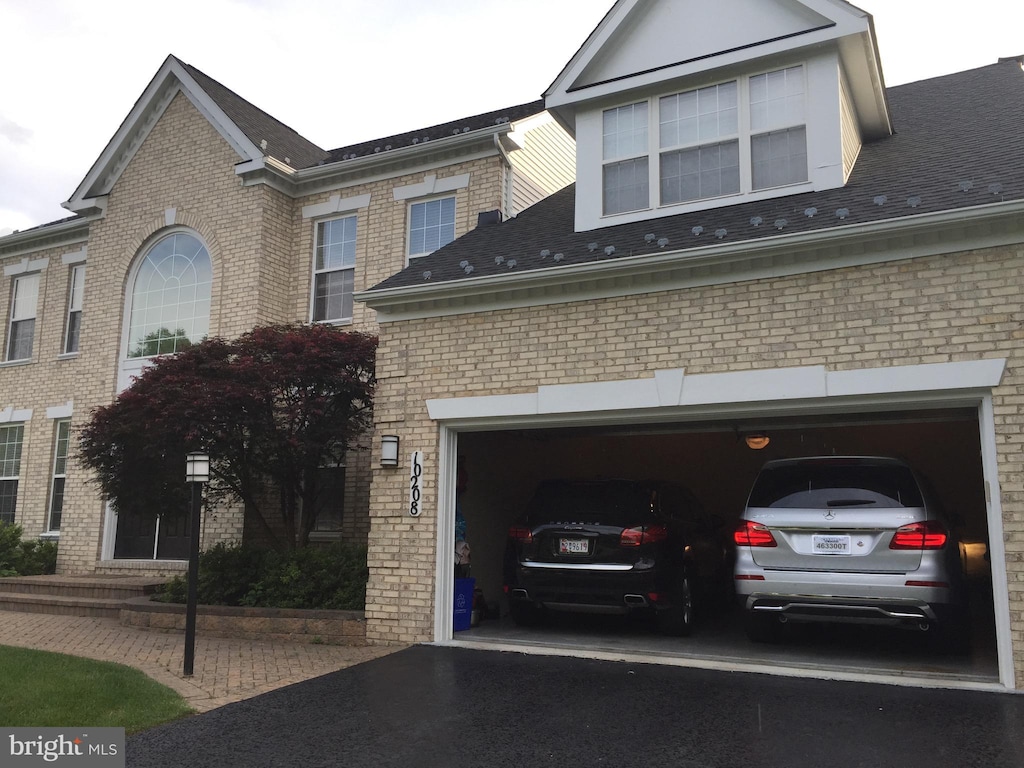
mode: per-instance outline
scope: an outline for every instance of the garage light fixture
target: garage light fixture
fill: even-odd
[[[396,435],[383,435],[381,439],[381,456],[380,460],[381,466],[390,467],[398,466],[399,450],[399,437]]]
[[[755,450],[760,450],[768,446],[770,442],[770,437],[765,433],[753,433],[745,436],[745,442],[748,448]]]

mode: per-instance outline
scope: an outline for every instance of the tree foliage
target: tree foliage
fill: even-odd
[[[80,457],[94,471],[100,487],[116,508],[181,515],[189,503],[184,480],[185,455],[198,450],[211,456],[211,480],[207,493],[214,499],[225,496],[242,501],[247,512],[263,522],[266,533],[286,548],[305,545],[313,528],[319,493],[319,468],[340,461],[355,439],[371,425],[376,336],[346,332],[324,325],[260,326],[233,341],[212,337],[172,355],[158,357],[111,405],[96,409],[81,434]]]

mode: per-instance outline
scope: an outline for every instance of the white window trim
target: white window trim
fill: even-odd
[[[65,254],[60,258],[63,265],[68,266],[85,263],[87,260],[87,247],[83,247],[81,250]]]
[[[46,513],[46,533],[55,537],[59,536],[60,528],[52,528],[53,505],[55,484],[58,479],[65,480],[62,502],[61,514],[63,515],[63,498],[66,497],[67,464],[71,456],[71,419],[69,417],[55,420],[54,425],[53,452],[53,461],[51,467],[50,488]],[[57,467],[60,427],[64,424],[68,424],[68,433],[66,451],[64,458],[65,468],[63,473],[57,474]]]
[[[4,267],[4,276],[9,277],[20,276],[28,273],[43,272],[47,267],[49,263],[49,257],[31,260],[26,257],[19,262]]]
[[[69,273],[69,281],[67,307],[61,353],[59,357],[64,358],[77,357],[78,349],[71,351],[68,348],[70,337],[72,313],[76,312],[80,315],[79,330],[79,347],[81,343],[81,319],[84,315],[85,266],[85,260],[72,264]],[[80,301],[80,305],[76,310],[73,305],[75,286],[75,278],[77,274],[82,274],[82,283]]]
[[[36,338],[37,332],[36,325],[39,318],[40,302],[43,287],[42,273],[38,271],[27,271],[14,276],[11,284],[10,305],[7,320],[7,330],[4,347],[4,362],[11,363],[19,363],[30,362],[34,357],[36,350]],[[33,322],[33,328],[31,349],[29,355],[25,357],[9,357],[15,322],[26,322],[30,320]],[[14,314],[17,309],[17,301],[18,285],[23,281],[32,278],[36,278],[35,304],[32,317],[15,318]]]
[[[393,188],[393,197],[395,202],[399,202],[440,195],[444,193],[453,192],[467,188],[470,182],[471,174],[467,173],[439,179],[433,174],[425,176],[423,182]]]
[[[13,481],[17,482],[19,486],[18,490],[21,490],[20,486],[22,463],[25,458],[25,422],[18,420],[13,420],[8,422],[4,422],[2,426],[14,428],[22,426],[21,441],[21,456],[18,462],[18,474],[14,475],[4,475],[0,474],[0,481]],[[12,520],[16,525],[18,521],[18,495],[16,492]]]
[[[338,194],[332,195],[329,200],[323,203],[307,205],[302,208],[302,219],[312,219],[324,217],[332,217],[336,214],[344,214],[353,213],[361,209],[368,208],[371,200],[371,193],[343,198]]]
[[[415,260],[429,255],[434,251],[425,251],[413,254],[411,253],[412,217],[412,209],[415,205],[448,199],[453,199],[455,206],[453,217],[453,228],[458,219],[458,204],[457,195],[453,194],[440,194],[419,199],[411,199],[407,202],[406,209],[405,248],[405,265],[407,266]],[[453,232],[455,238],[459,237],[457,232]]]
[[[346,214],[318,219],[313,222],[313,254],[311,262],[312,272],[310,282],[309,314],[310,322],[329,325],[348,325],[354,322],[354,317],[318,320],[314,319],[316,295],[316,279],[318,275],[351,270],[353,274],[353,313],[355,303],[354,296],[356,292],[355,283],[355,273],[359,260],[359,219],[357,209],[352,209]],[[356,223],[355,260],[352,266],[338,269],[317,269],[316,252],[319,245],[319,229],[321,225],[331,221],[350,219],[355,219]]]

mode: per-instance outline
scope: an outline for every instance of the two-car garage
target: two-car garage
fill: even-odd
[[[431,416],[441,424],[442,462],[436,638],[579,653],[648,656],[684,663],[767,666],[798,674],[864,674],[972,684],[1005,684],[1009,667],[1006,655],[1008,618],[1005,614],[1005,573],[991,543],[1001,550],[1001,530],[996,513],[991,390],[1001,374],[1002,361],[830,373],[821,368],[791,370],[784,375],[724,374],[685,377],[682,371],[661,372],[652,379],[539,388],[536,394],[430,401]],[[954,523],[971,592],[971,652],[954,657],[937,651],[923,633],[845,625],[796,627],[777,645],[754,645],[742,634],[734,600],[699,607],[696,630],[690,638],[662,637],[648,624],[560,613],[536,628],[516,627],[507,616],[502,570],[508,529],[520,520],[536,486],[543,480],[624,478],[681,482],[698,498],[724,540],[730,538],[758,470],[767,459],[805,456],[890,456],[905,460],[929,481]],[[485,619],[468,632],[451,632],[451,538],[447,536],[457,503],[466,522],[472,553],[472,573],[487,605],[501,605],[502,619]],[[462,467],[461,483],[455,479],[455,464]],[[776,399],[764,397],[787,387]]]

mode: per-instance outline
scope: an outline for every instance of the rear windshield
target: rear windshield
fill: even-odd
[[[639,486],[629,483],[549,483],[539,487],[528,508],[528,523],[532,526],[555,522],[583,522],[604,525],[628,527],[651,516],[651,492]]]
[[[760,473],[751,492],[748,507],[798,508],[813,507],[923,507],[921,493],[913,474],[907,467],[898,465],[842,464],[798,464],[767,468]]]

